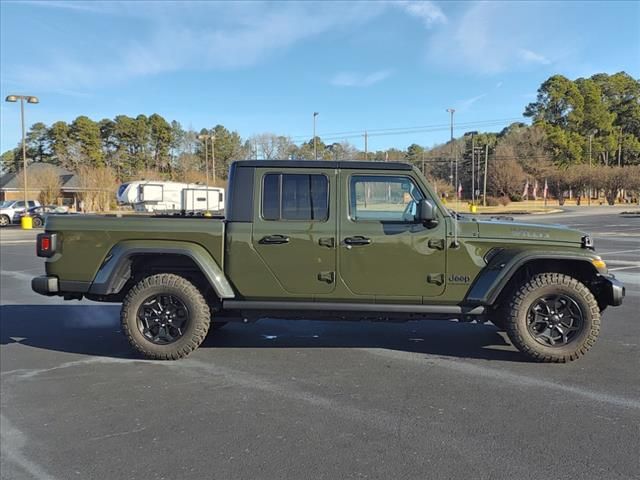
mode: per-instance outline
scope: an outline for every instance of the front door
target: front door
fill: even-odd
[[[286,293],[308,296],[331,293],[335,289],[336,271],[336,210],[335,205],[336,177],[335,170],[324,171],[305,169],[288,169],[286,173],[273,172],[268,169],[256,169],[256,190],[262,193],[253,224],[252,245],[274,278]]]
[[[439,214],[439,223],[426,226],[415,221],[416,205],[420,199],[429,198],[429,193],[419,185],[415,178],[408,175],[388,174],[363,174],[357,171],[342,170],[341,175],[342,197],[348,206],[340,220],[339,272],[343,281],[352,292],[358,295],[374,296],[376,300],[415,303],[428,303],[428,299],[442,294],[444,290],[446,257],[445,226],[444,218]]]

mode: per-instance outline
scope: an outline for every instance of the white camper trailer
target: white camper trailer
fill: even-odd
[[[117,198],[118,203],[132,205],[135,211],[143,212],[182,211],[220,211],[224,209],[224,189],[216,187],[206,187],[205,185],[171,182],[147,181],[135,181],[122,184],[118,189]]]

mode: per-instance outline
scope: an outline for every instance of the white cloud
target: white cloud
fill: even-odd
[[[484,93],[479,95],[466,99],[457,102],[456,107],[456,111],[460,112],[460,113],[468,110],[477,102],[488,95]]]
[[[408,14],[421,20],[427,28],[435,24],[447,22],[447,17],[437,5],[430,1],[408,0],[398,0],[391,2],[391,4],[402,9]]]
[[[74,2],[71,6],[66,2],[35,3],[38,8],[46,7],[64,10],[77,21],[81,21],[84,15],[116,16],[133,18],[140,23],[133,40],[130,36],[122,38],[110,36],[108,30],[95,33],[108,38],[110,42],[98,43],[90,47],[80,42],[75,46],[66,45],[60,50],[46,52],[46,59],[8,65],[4,68],[3,81],[41,90],[76,90],[124,81],[132,78],[184,70],[212,70],[244,68],[263,62],[305,40],[345,28],[354,28],[380,14],[386,7],[382,4],[364,4],[360,3],[333,5],[311,2],[290,3],[242,2],[194,2],[190,3],[158,2]],[[104,19],[105,30],[111,22]],[[373,77],[370,82],[380,81]]]
[[[460,15],[429,35],[427,39],[427,61],[435,66],[481,74],[493,74],[513,70],[530,68],[534,65],[547,65],[554,62],[540,52],[535,52],[525,47],[534,44],[539,45],[544,49],[546,31],[542,21],[544,10],[534,3],[518,2],[478,2],[465,9]]]
[[[519,53],[520,58],[526,62],[531,63],[536,63],[546,65],[552,63],[546,57],[540,54],[530,50],[526,49],[520,49],[518,53]]]
[[[344,87],[367,87],[373,85],[382,81],[389,77],[392,73],[391,70],[382,70],[374,72],[368,74],[364,74],[352,72],[341,72],[337,74],[332,78],[330,83],[335,86]]]

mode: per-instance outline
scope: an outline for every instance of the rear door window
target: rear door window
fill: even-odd
[[[326,176],[321,174],[266,174],[263,180],[262,211],[262,218],[266,220],[319,221],[326,221],[329,215],[328,190],[328,180]]]

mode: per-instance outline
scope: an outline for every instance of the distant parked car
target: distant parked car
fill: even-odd
[[[9,200],[0,202],[0,227],[5,227],[13,223],[18,222],[25,209],[25,202],[20,200]],[[28,208],[38,207],[41,205],[39,201],[33,200],[28,200]]]
[[[31,216],[33,220],[33,227],[42,227],[46,218],[47,214],[68,214],[69,212],[68,207],[62,206],[50,205],[45,206],[35,206],[28,209],[29,216]],[[24,216],[24,212],[18,215],[18,221]]]

